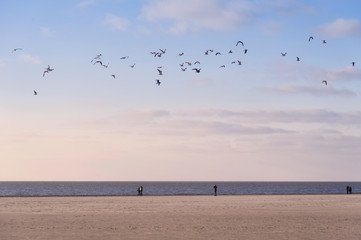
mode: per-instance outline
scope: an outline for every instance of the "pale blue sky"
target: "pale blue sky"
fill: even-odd
[[[361,124],[360,120],[361,68],[361,2],[357,1],[229,0],[199,0],[195,1],[159,0],[140,1],[122,0],[68,1],[1,1],[0,6],[0,133],[0,180],[237,180],[241,181],[304,180],[334,181],[360,180]],[[110,63],[108,69],[89,62],[100,52],[104,64]],[[181,71],[179,63],[200,61],[201,65],[189,66],[185,72]],[[153,57],[150,52],[166,48],[166,53],[160,58]],[[55,70],[42,77],[43,71],[49,64]],[[162,66],[164,76],[158,76],[157,66]],[[245,47],[235,45],[238,40],[244,41]],[[195,67],[203,68],[199,74],[191,69]],[[215,49],[207,56],[203,53],[208,49]],[[241,60],[241,66],[230,62]],[[161,85],[155,85],[155,79],[160,79]],[[222,56],[214,56],[218,50]],[[284,58],[280,52],[288,52]],[[23,49],[12,52],[15,47]],[[315,38],[309,42],[309,35]],[[122,56],[130,57],[121,61]]]

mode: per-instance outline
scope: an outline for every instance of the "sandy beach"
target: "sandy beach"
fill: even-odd
[[[361,239],[361,195],[248,195],[226,196],[122,196],[96,197],[0,197],[0,240],[17,240],[36,239],[41,240],[70,239],[74,240],[85,239],[104,239],[108,240],[117,239],[331,239]]]

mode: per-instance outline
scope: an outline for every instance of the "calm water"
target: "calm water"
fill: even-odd
[[[213,185],[217,183],[218,189],[218,194],[234,195],[241,194],[342,194],[346,193],[346,185],[352,186],[353,193],[361,193],[361,182],[0,182],[0,196],[68,196],[91,195],[101,196],[122,195],[137,195],[137,188],[140,184],[144,187],[143,195],[206,195],[213,194]]]

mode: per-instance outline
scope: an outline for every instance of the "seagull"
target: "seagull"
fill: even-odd
[[[109,61],[107,65],[101,65],[105,68],[108,68],[109,64]]]
[[[135,63],[132,65],[129,66],[132,68],[136,67],[135,66]]]
[[[183,56],[184,55],[183,51],[182,53],[179,53],[178,56]]]
[[[187,68],[181,68],[182,71],[186,71]]]
[[[236,62],[237,61],[232,61],[231,64],[235,64]]]
[[[223,55],[219,52],[218,51],[215,55],[217,56],[218,55]]]
[[[22,50],[22,48],[16,48],[12,50],[12,53],[16,52],[14,51]]]
[[[281,54],[282,56],[286,56],[287,54],[287,52],[283,53],[282,51]]]
[[[130,57],[128,56],[124,56],[120,58],[122,60]]]
[[[116,77],[113,73],[111,76],[115,79]]]
[[[196,64],[200,64],[199,60],[198,62],[197,60],[195,63],[194,61],[194,66]]]
[[[159,79],[157,79],[155,80],[157,85],[160,86],[161,83]]]
[[[166,49],[162,50],[163,49],[159,49],[163,55],[164,54],[166,53]]]
[[[241,41],[237,41],[236,46],[238,46],[238,44],[242,44],[240,45],[244,46],[244,43]]]
[[[54,70],[55,69],[51,69],[50,66],[49,64],[47,68],[46,67],[43,73],[43,78],[45,75],[45,73],[49,73],[49,72]]]
[[[248,50],[249,49],[244,49],[244,54],[246,54]]]
[[[182,63],[178,65],[180,65],[180,67],[182,67],[184,66],[184,63]]]
[[[355,66],[355,62],[351,62],[351,63],[353,67]]]
[[[51,69],[49,64],[48,67],[45,69],[48,71],[53,71],[55,69]]]
[[[327,43],[326,40],[323,40],[323,44],[326,44]]]
[[[241,61],[239,60],[237,60],[238,64],[238,65],[242,65]]]
[[[228,54],[229,52],[229,54],[233,53],[232,50],[229,50]]]
[[[201,69],[201,68],[198,69],[196,68],[191,69],[196,71],[196,73],[200,73]]]
[[[204,55],[209,55],[209,50],[208,50],[204,52]]]
[[[324,83],[326,86],[328,84],[326,80],[323,80],[322,83]]]
[[[34,94],[34,95],[38,95],[37,91],[33,90]]]
[[[296,57],[296,61],[300,61],[300,58],[298,57]]]
[[[218,68],[225,68],[225,65],[222,65]]]
[[[309,41],[313,40],[313,36],[309,36],[308,41],[311,42]]]
[[[103,66],[102,61],[98,60],[96,61],[95,61],[93,65],[96,65],[94,64],[99,63],[102,67],[102,64]]]
[[[188,66],[191,66],[193,64],[190,62],[184,62],[188,64]]]
[[[99,59],[100,59],[102,55],[103,54],[98,54],[98,55],[94,57],[91,61],[91,64],[94,60]]]
[[[162,72],[159,68],[158,70],[157,68],[159,75],[163,75],[163,70]]]

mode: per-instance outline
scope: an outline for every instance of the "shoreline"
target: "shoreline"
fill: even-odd
[[[142,194],[144,195],[140,196],[133,194],[135,195],[30,195],[22,196],[18,195],[0,196],[0,200],[2,198],[33,198],[40,197],[38,198],[55,197],[170,197],[183,196],[190,197],[195,196],[193,197],[202,196],[215,196],[212,194],[180,194],[166,195],[162,194],[156,195]],[[311,195],[309,196],[316,195],[324,196],[331,195],[329,196],[336,195],[361,195],[361,193],[355,193],[350,194],[342,193],[295,193],[277,194],[279,193],[273,194],[218,194],[214,197],[221,196],[293,196],[295,195],[304,196]]]

